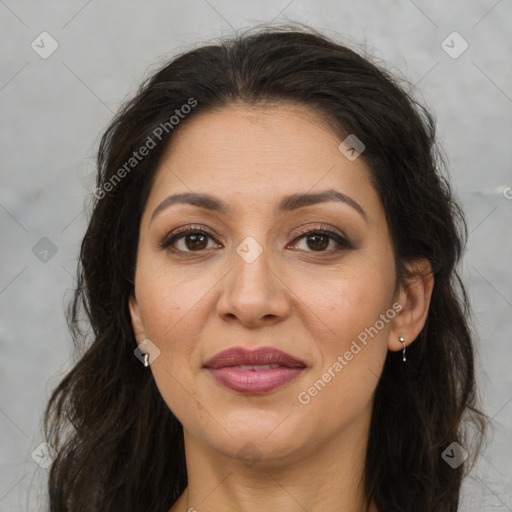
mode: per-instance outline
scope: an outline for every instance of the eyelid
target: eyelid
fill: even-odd
[[[327,255],[331,255],[339,252],[344,249],[355,249],[356,247],[342,231],[329,225],[321,224],[319,225],[311,226],[311,225],[300,229],[292,241],[292,243],[304,238],[310,234],[319,233],[329,237],[332,240],[336,242],[337,246],[333,249],[322,251],[306,251],[315,254],[315,253]]]
[[[324,234],[329,237],[337,243],[338,247],[325,251],[306,251],[308,252],[322,254],[330,254],[345,249],[351,249],[355,248],[346,235],[340,230],[329,225],[320,223],[313,225],[309,225],[299,229],[294,235],[291,244],[303,238],[309,234],[319,233]],[[206,226],[198,224],[188,224],[190,225],[181,226],[168,233],[158,241],[158,248],[170,251],[176,254],[192,254],[195,252],[200,253],[206,251],[206,249],[198,251],[185,251],[168,249],[172,244],[173,240],[179,239],[179,235],[186,235],[190,233],[195,233],[199,232],[208,236],[218,245],[217,237]]]
[[[342,238],[347,239],[347,237],[342,231],[327,224],[320,223],[312,225],[310,224],[304,227],[299,229],[296,233],[296,238],[312,232],[320,231],[324,231],[330,234],[336,234]]]
[[[217,242],[216,237],[207,227],[199,224],[190,224],[178,227],[172,230],[162,237],[158,243],[158,247],[164,249],[172,239],[176,237],[181,234],[187,234],[190,232],[203,232],[209,236]]]

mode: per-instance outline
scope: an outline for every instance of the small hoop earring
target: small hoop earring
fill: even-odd
[[[148,367],[150,363],[149,362],[149,355],[150,354],[146,353],[144,355],[144,366],[147,367]]]
[[[407,361],[406,360],[406,346],[405,341],[403,337],[399,337],[399,341],[403,344],[403,362]]]

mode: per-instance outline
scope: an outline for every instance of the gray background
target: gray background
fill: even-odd
[[[1,172],[0,217],[2,236],[0,287],[1,328],[0,333],[0,511],[43,510],[46,472],[33,461],[30,454],[41,442],[40,417],[50,392],[74,360],[63,311],[71,292],[79,244],[85,228],[87,196],[93,191],[94,157],[100,135],[122,101],[132,95],[142,78],[171,55],[212,38],[262,22],[298,20],[351,44],[360,45],[386,63],[388,68],[417,86],[416,93],[437,115],[439,137],[449,158],[453,186],[467,214],[470,238],[462,269],[474,307],[474,323],[478,338],[478,377],[483,408],[492,420],[488,446],[464,488],[463,511],[512,511],[512,383],[510,365],[512,358],[511,200],[506,198],[503,189],[512,185],[512,37],[512,1],[409,1],[288,0],[255,2],[228,0],[156,1],[28,1],[0,0],[0,31],[3,49],[0,82],[1,122]],[[56,51],[44,60],[30,45],[45,30],[59,43]],[[455,30],[470,44],[457,59],[447,54],[441,43]],[[463,42],[452,37],[443,45],[458,53]]]

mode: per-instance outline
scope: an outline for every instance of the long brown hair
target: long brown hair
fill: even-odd
[[[366,507],[374,500],[380,511],[455,512],[458,507],[461,483],[482,444],[486,417],[476,408],[474,349],[469,325],[470,305],[456,269],[467,237],[463,214],[453,198],[444,171],[446,165],[436,142],[434,118],[382,66],[309,28],[295,25],[254,30],[185,52],[169,61],[142,84],[136,96],[123,106],[102,137],[98,154],[97,189],[86,234],[81,245],[75,293],[68,310],[68,323],[81,357],[53,392],[45,414],[45,436],[58,454],[49,474],[50,512],[137,511],[167,512],[187,486],[182,426],[161,398],[151,373],[146,371],[134,355],[136,344],[130,321],[128,299],[133,290],[140,219],[161,157],[174,133],[198,113],[239,101],[249,104],[295,102],[315,110],[342,138],[352,133],[365,143],[364,158],[385,210],[393,245],[398,274],[403,279],[406,262],[423,256],[431,262],[435,283],[427,321],[417,340],[408,347],[407,365],[401,365],[400,353],[389,352],[376,390],[364,474]],[[458,467],[451,467],[441,455],[455,441],[473,456]],[[142,159],[129,160],[152,140],[154,144]],[[472,441],[465,435],[467,425],[477,427]],[[80,326],[85,313],[87,328]]]

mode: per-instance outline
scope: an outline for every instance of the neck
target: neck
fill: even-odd
[[[342,438],[338,436],[321,446],[298,450],[295,454],[279,460],[264,457],[260,460],[245,462],[202,445],[185,430],[185,443],[187,459],[188,487],[170,512],[259,512],[263,510],[278,510],[282,512],[296,512],[301,511],[318,512],[327,510],[349,512],[364,512],[362,482],[368,430],[355,423],[346,429]],[[378,512],[373,503],[368,512]]]

